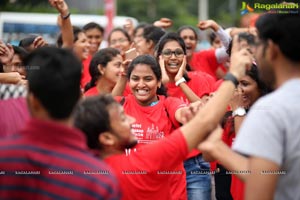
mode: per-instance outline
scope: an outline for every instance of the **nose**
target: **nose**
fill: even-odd
[[[141,78],[138,82],[138,87],[143,87],[145,84],[143,80]]]
[[[172,52],[170,58],[176,58],[175,54],[176,53]]]

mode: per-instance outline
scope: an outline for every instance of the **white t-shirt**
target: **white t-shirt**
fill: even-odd
[[[253,105],[242,126],[233,146],[234,150],[239,152],[244,155],[260,157],[274,162],[278,164],[283,174],[279,176],[276,188],[275,195],[275,200],[291,200],[300,199],[300,115],[300,79],[292,79],[283,84],[282,86],[272,93],[260,99]]]

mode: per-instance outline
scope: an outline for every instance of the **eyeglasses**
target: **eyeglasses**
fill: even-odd
[[[119,38],[121,39],[111,40],[110,44],[113,45],[115,45],[118,41],[119,43],[123,43],[129,40],[124,38],[123,38]]]
[[[184,54],[183,50],[178,48],[179,49],[176,49],[173,51],[169,49],[166,49],[162,51],[162,55],[167,58],[170,58],[172,55],[173,54],[178,58],[180,58],[184,56]]]

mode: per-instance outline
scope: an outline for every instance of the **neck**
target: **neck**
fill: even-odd
[[[100,91],[98,92],[102,94],[107,93],[111,93],[115,85],[115,84],[110,83],[112,82],[106,81],[104,78],[100,78],[97,82],[96,86],[98,91]]]
[[[107,149],[102,149],[99,153],[99,157],[102,159],[104,159],[114,155],[124,154],[125,150],[120,150],[109,148]]]
[[[69,117],[70,118],[60,119],[54,119],[48,116],[44,115],[41,115],[37,116],[31,116],[35,119],[41,120],[43,121],[54,122],[58,124],[70,127],[73,127],[73,118]]]
[[[171,73],[166,72],[168,73],[169,81],[169,82],[173,83],[171,82],[175,82],[175,78],[176,74],[169,74]]]
[[[298,63],[292,63],[289,61],[285,60],[281,62],[278,62],[278,64],[276,68],[277,69],[275,72],[276,79],[276,83],[275,87],[277,88],[281,86],[287,81],[291,79],[298,78],[300,78],[300,67]]]

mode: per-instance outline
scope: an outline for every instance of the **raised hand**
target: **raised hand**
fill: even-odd
[[[160,54],[159,59],[159,63],[162,73],[162,83],[164,84],[168,83],[170,79],[166,71],[165,67],[165,63],[163,58]]]
[[[48,46],[48,43],[44,40],[42,36],[38,36],[38,38],[37,36],[33,42],[34,48],[40,48],[38,47]]]
[[[11,61],[14,54],[14,52],[13,47],[9,44],[4,44],[1,40],[0,43],[0,63],[5,64],[9,63]]]
[[[202,20],[204,21],[199,21],[199,24],[198,22],[197,27],[201,30],[205,30],[210,28],[214,30],[216,32],[218,31],[219,27],[219,25],[213,20]]]
[[[229,72],[231,73],[239,80],[245,75],[245,71],[250,68],[252,64],[253,58],[250,52],[245,48],[241,48],[241,47],[238,41],[238,36],[235,36],[233,39],[230,61],[230,63]]]
[[[162,18],[159,20],[154,22],[153,25],[159,27],[166,29],[167,28],[171,27],[173,25],[173,21],[171,19],[167,18]]]
[[[175,82],[182,78],[186,70],[186,66],[187,62],[186,60],[186,56],[184,56],[183,59],[182,63],[175,77],[174,76]]]
[[[62,17],[66,16],[70,13],[69,12],[68,6],[64,0],[49,0],[50,5],[56,9],[60,13]]]

